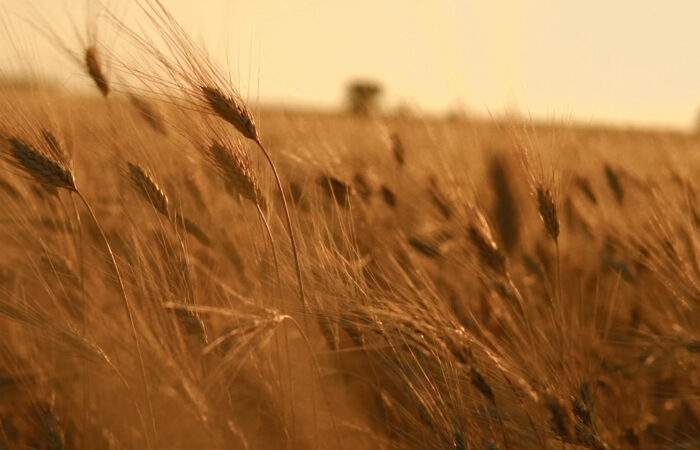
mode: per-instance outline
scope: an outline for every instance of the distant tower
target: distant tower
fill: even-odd
[[[348,86],[347,90],[348,100],[348,106],[351,113],[361,115],[370,115],[378,112],[379,102],[379,97],[381,93],[381,86],[371,81],[364,80],[351,82]]]

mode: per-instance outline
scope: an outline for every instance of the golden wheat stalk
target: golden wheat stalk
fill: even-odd
[[[140,165],[129,162],[127,162],[127,166],[131,182],[135,189],[161,214],[167,218],[170,218],[168,206],[169,200],[162,188],[158,185],[150,174]]]
[[[550,189],[540,186],[536,190],[536,195],[538,210],[545,226],[545,228],[550,237],[556,242],[558,242],[560,228],[556,206]]]
[[[520,236],[520,217],[518,204],[513,186],[513,178],[508,161],[503,155],[497,153],[490,159],[488,176],[491,187],[494,193],[494,200],[493,213],[495,225],[502,245],[505,251],[509,253],[515,250],[519,242]]]
[[[262,192],[252,169],[252,165],[239,143],[232,140],[214,139],[208,147],[206,156],[211,165],[234,192],[251,201],[256,204],[265,205],[265,201]]]
[[[9,142],[12,159],[12,163],[40,183],[45,186],[56,188],[64,188],[72,191],[76,190],[75,182],[71,168],[69,163],[53,158],[45,152],[40,151],[19,137],[9,137]]]
[[[214,113],[233,126],[245,137],[254,141],[258,141],[258,135],[254,120],[252,115],[243,102],[237,99],[237,97],[231,94],[226,94],[218,88],[211,86],[201,86],[202,95],[206,103]]]
[[[133,309],[127,296],[123,280],[113,252],[111,246],[90,205],[84,196],[76,187],[75,180],[70,163],[66,161],[65,154],[60,147],[50,145],[46,151],[40,151],[30,145],[22,139],[17,137],[10,137],[8,140],[10,145],[9,154],[4,156],[15,166],[20,169],[26,174],[44,185],[58,189],[65,189],[79,197],[88,211],[100,234],[110,257],[110,261],[120,287],[120,291],[131,329],[139,360],[142,381],[146,394],[151,417],[153,418],[152,404],[150,398],[141,347],[133,315]],[[137,410],[141,416],[140,407],[136,403]],[[58,143],[57,139],[50,142]]]
[[[104,97],[108,96],[110,89],[109,84],[101,65],[97,50],[95,46],[88,46],[85,51],[84,61],[86,70],[88,74],[93,81],[100,92]]]
[[[167,90],[174,87],[181,96],[180,104],[193,110],[206,112],[223,120],[231,125],[246,138],[255,142],[267,161],[272,171],[283,205],[287,228],[295,263],[300,299],[306,311],[307,306],[298,248],[291,217],[282,182],[273,159],[261,142],[253,116],[238,92],[211,61],[207,53],[199,48],[159,0],[146,0],[140,4],[142,11],[168,45],[165,54],[152,42],[145,39],[114,17],[115,21],[137,50],[143,51],[159,65],[163,75],[151,75],[139,69],[125,68],[129,72],[143,75],[140,80],[149,85],[156,91],[171,99],[178,94]]]
[[[405,163],[405,158],[406,154],[405,147],[401,138],[397,133],[392,133],[390,138],[391,140],[391,147],[394,158],[399,166],[403,166]]]
[[[166,127],[165,119],[161,113],[154,105],[132,93],[128,95],[129,101],[146,123],[155,131],[163,135],[168,135],[167,125]]]
[[[352,188],[346,183],[331,175],[323,175],[319,177],[318,182],[329,197],[339,205],[343,207],[348,207],[350,198],[352,193]]]
[[[492,239],[481,231],[478,227],[471,225],[467,229],[469,239],[476,248],[478,252],[481,261],[483,265],[489,268],[498,274],[504,276],[506,275],[506,258]]]

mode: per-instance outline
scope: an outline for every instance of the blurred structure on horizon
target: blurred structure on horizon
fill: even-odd
[[[371,115],[377,113],[380,107],[379,100],[382,92],[382,88],[378,83],[368,80],[356,80],[348,84],[347,89],[347,96],[348,108],[351,113],[359,115]]]

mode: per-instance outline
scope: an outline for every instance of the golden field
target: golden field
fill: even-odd
[[[173,46],[161,53],[126,30],[153,72],[120,60],[102,73],[96,47],[85,48],[86,80],[99,87],[93,97],[36,88],[1,90],[0,269],[0,448],[177,449],[369,448],[375,449],[700,448],[700,260],[696,179],[700,169],[700,136],[683,133],[530,122],[517,117],[488,120],[410,116],[365,116],[263,109],[253,112],[168,16],[155,7],[150,15]],[[133,90],[127,75],[143,83]]]

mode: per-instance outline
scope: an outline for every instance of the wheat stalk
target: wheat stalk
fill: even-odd
[[[58,160],[45,153],[38,150],[20,138],[16,137],[10,137],[9,140],[11,154],[13,158],[12,162],[30,176],[43,185],[54,188],[64,188],[72,191],[76,191],[75,181],[69,164]]]
[[[381,194],[384,201],[389,207],[394,208],[396,207],[398,202],[396,194],[386,185],[381,185],[380,190]]]
[[[343,207],[349,207],[349,201],[352,191],[351,187],[346,183],[331,175],[322,175],[318,180],[319,183],[329,197],[339,205]]]
[[[403,166],[405,163],[405,157],[406,153],[405,148],[401,139],[397,132],[391,135],[391,147],[394,158],[399,166]]]
[[[212,166],[232,189],[238,194],[256,204],[265,205],[265,201],[249,160],[246,154],[242,149],[240,145],[232,140],[224,141],[224,139],[214,139],[208,147],[206,156]]]
[[[536,196],[539,213],[544,223],[546,231],[555,242],[558,242],[560,227],[557,213],[557,209],[550,189],[546,188],[542,186],[538,186],[536,190]]]
[[[613,193],[618,204],[622,205],[624,200],[624,195],[625,193],[620,181],[620,177],[616,172],[609,164],[604,164],[604,170],[607,182],[610,188]]]
[[[498,274],[505,276],[506,274],[506,258],[492,239],[483,233],[476,226],[470,225],[467,230],[469,239],[476,248],[483,265],[489,268]]]
[[[65,155],[60,146],[56,145],[59,141],[55,139],[49,139],[47,151],[39,151],[24,140],[17,137],[10,137],[8,140],[10,145],[9,154],[4,156],[16,167],[35,179],[43,185],[56,189],[65,189],[79,197],[85,206],[98,229],[110,257],[111,264],[118,281],[123,302],[129,321],[139,360],[143,385],[147,395],[147,399],[152,419],[153,413],[147,382],[144,363],[131,305],[126,293],[125,287],[111,246],[90,205],[82,194],[77,188],[71,166],[65,159]],[[140,410],[137,403],[136,408],[141,416]],[[44,136],[51,135],[44,132]]]
[[[169,219],[168,198],[162,188],[156,183],[152,177],[144,168],[137,164],[127,162],[127,166],[130,179],[135,189],[160,213]]]
[[[124,33],[138,49],[143,50],[158,62],[168,80],[164,82],[163,77],[153,76],[137,69],[132,71],[143,75],[142,81],[151,85],[153,89],[164,93],[166,97],[173,98],[173,93],[163,89],[174,86],[185,98],[181,104],[197,111],[206,111],[230,124],[245,137],[255,142],[265,157],[273,173],[283,205],[288,233],[294,256],[300,299],[305,309],[307,308],[297,244],[288,205],[280,176],[270,155],[261,142],[253,116],[238,93],[209,59],[208,55],[197,46],[159,0],[147,0],[139,6],[167,43],[168,53],[161,52],[154,43],[142,38],[139,34],[130,29],[114,17],[115,21]]]
[[[98,55],[97,49],[93,45],[86,48],[84,57],[85,67],[88,74],[94,82],[99,91],[104,97],[108,96],[110,89],[107,79],[102,69]]]
[[[236,96],[224,94],[219,88],[211,86],[201,86],[201,91],[205,101],[214,113],[224,120],[232,125],[245,137],[254,141],[258,141],[258,135],[254,120],[252,115],[243,102],[237,100]]]
[[[493,208],[493,213],[495,220],[495,225],[499,235],[501,243],[506,252],[511,252],[515,249],[519,242],[520,234],[520,219],[517,200],[512,185],[512,175],[507,161],[504,156],[497,154],[491,159],[489,166],[489,179],[495,198],[495,202]]]
[[[156,108],[144,99],[139,97],[134,94],[129,94],[129,100],[132,105],[151,128],[160,134],[167,135],[167,129],[164,118]]]

